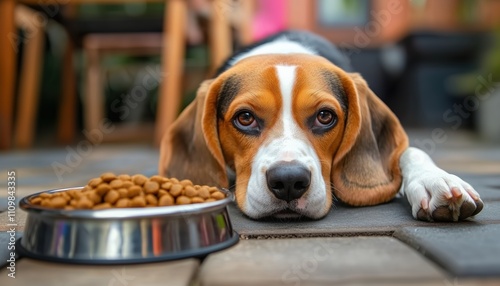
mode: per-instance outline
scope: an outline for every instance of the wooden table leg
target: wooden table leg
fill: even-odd
[[[228,19],[231,12],[232,14],[231,6],[228,2],[228,0],[212,0],[212,17],[210,21],[209,39],[210,61],[210,68],[211,74],[214,74],[216,70],[229,56],[232,50],[231,31]]]
[[[16,21],[19,27],[26,31],[30,31],[28,40],[24,42],[24,49],[22,57],[22,64],[21,73],[19,79],[20,83],[15,125],[15,146],[24,149],[32,147],[36,131],[36,119],[40,94],[40,86],[42,74],[42,67],[44,51],[45,35],[45,27],[41,25],[35,25],[38,12],[21,5],[16,7]]]
[[[68,38],[65,51],[62,72],[61,101],[59,109],[58,130],[57,140],[59,144],[71,144],[74,140],[76,129],[76,104],[77,95],[76,92],[76,77],[74,67],[73,55],[74,51],[74,43],[68,34]]]
[[[181,85],[185,52],[185,28],[187,17],[187,4],[185,0],[167,0],[165,5],[164,34],[164,43],[162,49],[162,59],[161,63],[162,67],[161,83],[157,111],[155,131],[155,144],[158,146],[165,132],[174,121],[178,114],[182,96]]]
[[[0,150],[8,149],[11,147],[12,135],[12,122],[15,86],[16,72],[16,51],[17,47],[15,42],[12,42],[16,39],[15,32],[14,16],[15,4],[15,0],[2,0],[0,3],[0,95]]]

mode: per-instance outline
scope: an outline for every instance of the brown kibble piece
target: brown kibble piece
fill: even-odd
[[[42,199],[40,197],[36,197],[30,200],[30,202],[31,204],[35,205],[39,205],[41,203]]]
[[[120,199],[116,202],[115,206],[119,208],[124,208],[129,207],[130,203],[130,199],[126,198],[122,198]]]
[[[109,182],[115,179],[116,177],[117,176],[113,173],[111,172],[108,172],[101,174],[100,178],[105,182]]]
[[[222,192],[218,191],[214,192],[211,195],[211,197],[217,200],[219,200],[225,198],[225,196]]]
[[[179,182],[179,180],[175,178],[170,178],[170,182],[173,184],[178,184]]]
[[[102,197],[98,195],[96,191],[90,191],[87,195],[88,198],[92,201],[93,201],[94,204],[98,204],[101,203]]]
[[[180,180],[180,184],[185,187],[188,186],[192,186],[193,184],[191,180],[186,179],[181,181]]]
[[[169,194],[166,190],[160,189],[157,194],[157,198],[158,196],[159,198],[166,194]]]
[[[76,199],[72,199],[69,203],[70,206],[74,207],[78,206],[77,205],[78,200]]]
[[[132,176],[132,180],[135,185],[142,186],[147,182],[148,178],[146,176],[139,174]]]
[[[209,192],[212,193],[220,190],[216,187],[209,187]]]
[[[161,188],[166,190],[170,190],[171,186],[172,188],[172,183],[170,182],[166,182],[165,184],[164,182],[161,186]]]
[[[132,199],[130,205],[132,207],[142,207],[146,206],[146,202],[145,198],[141,196],[137,196]]]
[[[158,193],[160,187],[158,182],[153,181],[149,181],[145,183],[143,187],[146,194],[154,194]]]
[[[112,205],[106,202],[104,203],[102,203],[94,206],[93,208],[94,210],[107,209],[112,207]]]
[[[64,208],[65,205],[66,207],[67,201],[61,196],[58,196],[51,198],[49,206],[50,207],[58,209]]]
[[[205,186],[204,186],[199,189],[199,196],[204,199],[206,199],[210,198],[210,195],[209,188]]]
[[[188,197],[194,197],[198,196],[199,193],[200,192],[193,187],[191,186],[186,186],[185,189],[185,195]]]
[[[199,197],[195,197],[191,198],[191,203],[202,203],[206,201],[202,198],[200,197]]]
[[[109,185],[111,188],[116,189],[121,188],[123,185],[123,181],[119,179],[116,179],[112,181],[109,184]]]
[[[127,189],[135,185],[134,184],[132,181],[124,181],[122,185],[122,187]]]
[[[129,188],[128,193],[128,197],[131,198],[135,197],[140,195],[142,191],[142,188],[139,186],[133,186]]]
[[[41,206],[46,207],[51,207],[50,199],[45,198],[44,200],[43,198],[40,204]]]
[[[160,206],[169,206],[174,205],[174,198],[168,193],[160,197],[158,204]]]
[[[191,203],[191,199],[185,196],[180,196],[176,198],[176,204],[181,205],[189,204]]]
[[[128,196],[129,191],[125,188],[121,188],[117,190],[118,194],[119,192],[120,198],[127,198]]]
[[[151,177],[150,178],[149,180],[154,182],[158,182],[156,183],[161,184],[163,181],[164,177],[157,175],[155,175]]]
[[[111,188],[108,184],[104,183],[102,184],[100,184],[96,189],[98,195],[103,196],[109,191],[111,190]]]
[[[179,196],[181,194],[183,187],[181,184],[173,184],[170,190],[170,194],[175,197]]]
[[[106,195],[104,198],[104,201],[108,203],[113,204],[120,198],[118,191],[114,190],[110,190]]]
[[[145,198],[147,203],[150,205],[157,206],[158,204],[158,199],[155,195],[151,194],[147,194]]]
[[[119,174],[117,178],[123,181],[129,181],[131,180],[131,176],[127,174]]]
[[[96,188],[97,186],[103,182],[103,181],[100,177],[98,178],[91,179],[88,183],[88,187],[89,186],[93,188]]]
[[[213,198],[210,198],[205,200],[206,203],[210,202],[214,202],[217,200]]]
[[[43,193],[38,196],[41,198],[48,198],[52,197],[52,195],[48,193]]]
[[[86,197],[82,197],[78,202],[77,200],[76,208],[81,209],[91,209],[94,205],[94,204],[91,200]]]

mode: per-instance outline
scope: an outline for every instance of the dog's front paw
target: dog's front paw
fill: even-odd
[[[411,178],[406,178],[403,183],[404,191],[412,207],[412,214],[416,219],[430,221],[455,221],[462,220],[479,213],[483,207],[483,203],[478,194],[470,185],[457,176],[448,173],[438,168],[424,171],[411,175]]]

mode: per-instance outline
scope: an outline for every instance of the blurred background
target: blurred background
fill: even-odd
[[[465,130],[488,142],[500,143],[500,0],[227,0],[2,0],[0,4],[0,91],[0,150],[33,149],[71,145],[86,140],[94,144],[142,142],[156,146],[164,132],[182,109],[194,98],[197,87],[203,80],[212,77],[216,68],[234,50],[282,30],[299,29],[315,32],[337,45],[367,81],[372,89],[396,114],[406,128],[428,130],[428,137],[439,143],[442,130]]]

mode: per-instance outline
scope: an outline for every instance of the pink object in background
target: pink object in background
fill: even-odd
[[[254,40],[259,40],[277,32],[284,30],[286,27],[286,4],[287,0],[257,0],[257,10],[253,20],[252,27],[252,35]]]

